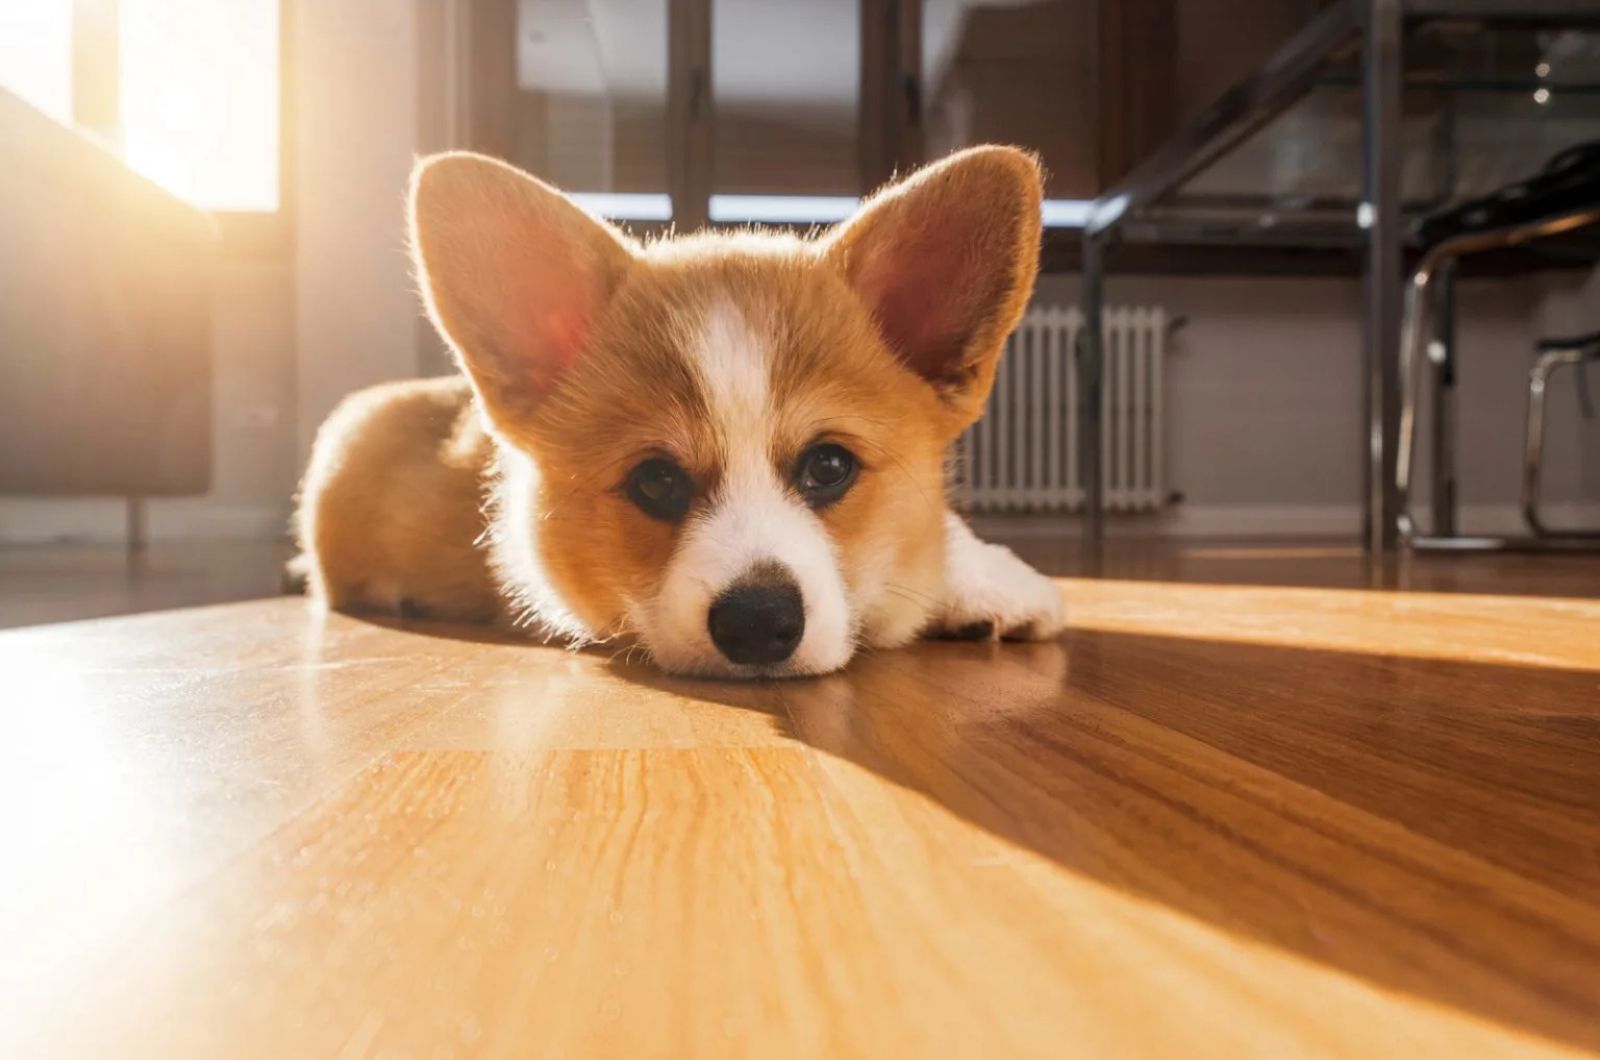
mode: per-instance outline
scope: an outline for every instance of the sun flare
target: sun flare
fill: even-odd
[[[194,205],[220,210],[273,210],[278,205],[278,3],[274,0],[122,0],[120,11],[120,90],[124,157],[133,168]]]

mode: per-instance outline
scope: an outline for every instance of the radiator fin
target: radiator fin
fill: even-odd
[[[1078,385],[1074,356],[1084,320],[1077,308],[1033,307],[1009,339],[984,416],[960,438],[956,456],[956,492],[969,509],[990,512],[1069,511],[1081,509],[1084,500],[1077,455]],[[1164,443],[1164,370],[1167,330],[1166,314],[1158,307],[1114,307],[1102,311],[1107,359],[1102,414],[1102,472],[1108,510],[1124,512],[1155,511],[1166,502]]]

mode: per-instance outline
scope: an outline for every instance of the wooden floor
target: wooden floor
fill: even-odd
[[[1059,644],[940,644],[869,656],[834,678],[773,684],[679,682],[609,659],[447,629],[320,616],[292,597],[0,632],[6,732],[1,740],[0,1056],[624,1056],[1459,1057],[1593,1055],[1600,1049],[1600,606],[1596,560],[1471,560],[1434,593],[1261,584],[1299,580],[1360,586],[1359,564],[1281,550],[1263,555],[1117,560],[1102,580],[1066,579],[1074,626]]]

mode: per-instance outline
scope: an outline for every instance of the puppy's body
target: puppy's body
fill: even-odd
[[[944,450],[982,410],[1002,345],[1030,295],[1038,246],[1038,174],[1032,159],[1009,149],[982,149],[930,168],[870,202],[856,218],[819,241],[760,234],[702,235],[640,247],[526,175],[479,156],[447,156],[421,164],[413,193],[413,236],[429,312],[465,368],[466,379],[381,386],[350,397],[318,434],[298,519],[313,592],[338,608],[406,609],[446,618],[513,620],[575,642],[629,638],[673,671],[738,676],[814,674],[840,668],[859,646],[898,647],[926,630],[1044,638],[1063,624],[1056,588],[1005,550],[978,542],[943,502]]]
[[[504,599],[492,574],[487,551],[479,545],[486,527],[483,504],[491,477],[495,448],[473,403],[472,389],[462,377],[383,384],[346,397],[319,430],[303,485],[296,530],[307,560],[310,591],[333,607],[344,610],[415,611],[433,617],[482,622],[504,617]]]

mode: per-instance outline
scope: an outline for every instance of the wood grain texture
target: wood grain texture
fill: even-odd
[[[1499,594],[1488,577],[1474,595],[1069,579],[1074,628],[1058,644],[938,644],[868,656],[828,679],[760,685],[680,681],[610,659],[437,627],[372,624],[278,599],[0,633],[7,694],[0,777],[8,870],[0,876],[0,1056],[28,1056],[1473,1056],[1596,1055],[1600,1034],[1600,601]]]

